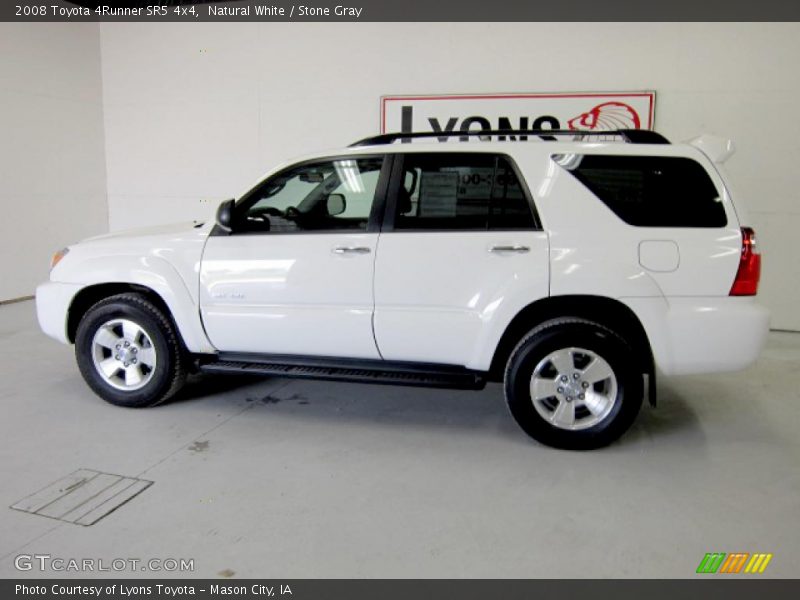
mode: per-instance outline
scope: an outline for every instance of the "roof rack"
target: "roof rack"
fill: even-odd
[[[565,130],[519,130],[506,129],[498,130],[447,131],[405,132],[386,133],[362,139],[350,145],[350,147],[368,146],[390,144],[398,140],[407,140],[419,138],[442,138],[471,136],[492,137],[524,136],[524,140],[530,136],[537,137],[547,141],[555,141],[558,136],[572,136],[578,138],[590,136],[619,136],[625,143],[640,144],[670,144],[669,140],[655,131],[639,129],[622,129],[603,131]]]

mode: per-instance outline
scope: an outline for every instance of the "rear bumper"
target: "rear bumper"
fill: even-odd
[[[666,375],[676,375],[735,371],[743,369],[755,362],[764,346],[769,328],[769,312],[752,298],[734,297],[694,298],[632,298],[624,300],[638,315],[648,335],[656,364],[659,370]]]
[[[69,307],[74,297],[83,286],[76,284],[72,284],[47,281],[36,288],[36,305],[38,322],[44,333],[62,343],[69,344],[67,333],[67,322]]]

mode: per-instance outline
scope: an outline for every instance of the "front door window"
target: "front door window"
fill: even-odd
[[[267,180],[242,199],[236,209],[237,219],[234,229],[234,233],[295,233],[311,231],[352,232],[366,232],[384,157],[353,159],[341,158],[310,163],[292,168]]]

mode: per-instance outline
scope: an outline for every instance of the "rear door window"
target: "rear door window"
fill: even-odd
[[[511,163],[505,156],[485,153],[410,153],[404,156],[402,182],[396,196],[394,222],[394,230],[480,230],[535,229],[535,220],[531,205]]]

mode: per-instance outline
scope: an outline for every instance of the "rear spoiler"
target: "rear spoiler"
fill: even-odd
[[[723,163],[735,153],[735,146],[732,140],[709,134],[704,134],[700,136],[690,140],[687,143],[697,148],[702,152],[713,162],[719,164]]]

